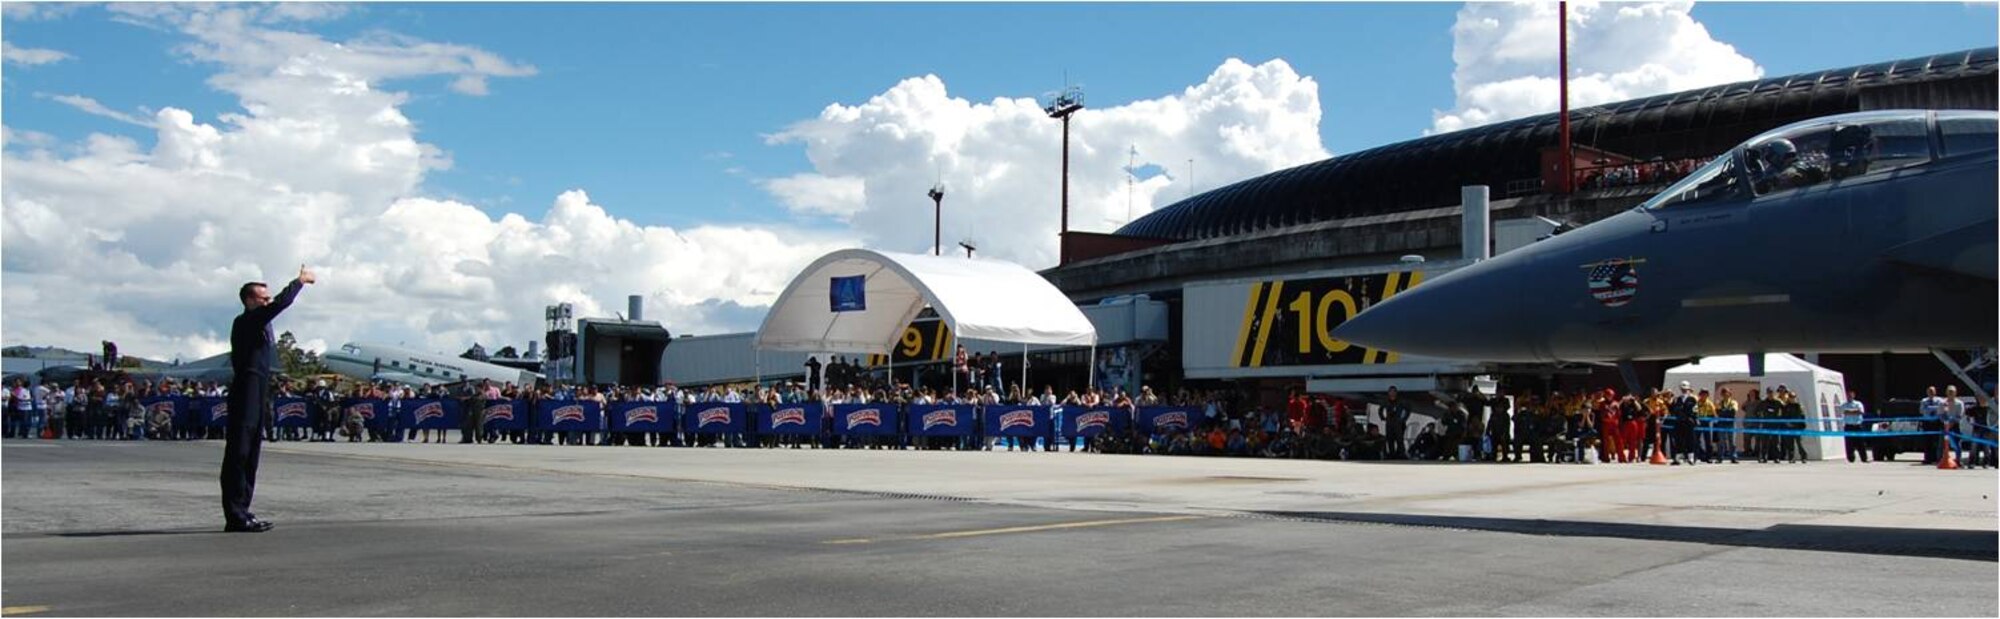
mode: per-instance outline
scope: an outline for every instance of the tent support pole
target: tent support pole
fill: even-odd
[[[1028,345],[1024,343],[1022,348],[1021,383],[1024,398],[1031,397],[1032,389],[1027,380],[1028,352]]]
[[[1090,347],[1090,353],[1089,364],[1087,368],[1087,390],[1095,390],[1095,354],[1096,348],[1094,340]]]

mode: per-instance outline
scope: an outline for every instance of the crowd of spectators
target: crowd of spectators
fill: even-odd
[[[1576,170],[1577,187],[1585,189],[1611,188],[1671,183],[1687,176],[1707,161],[1702,159],[1678,159],[1667,161],[1651,161],[1582,169]]]
[[[189,397],[226,397],[226,386],[210,382],[178,382],[170,379],[155,383],[148,381],[103,381],[86,377],[68,383],[50,382],[28,387],[25,381],[17,380],[5,390],[6,421],[4,435],[9,438],[94,439],[104,440],[192,439],[221,438],[220,428],[177,427],[171,414],[156,414],[145,410],[141,403],[150,398],[173,395]]]
[[[1392,389],[1371,407],[1355,400],[1293,392],[1281,410],[1254,405],[1239,391],[1180,391],[1164,397],[1145,386],[1135,398],[1119,389],[1058,392],[1046,385],[1038,391],[998,381],[998,373],[969,373],[960,389],[917,387],[882,379],[827,388],[816,398],[804,383],[681,388],[671,384],[652,387],[525,386],[484,382],[417,388],[384,383],[347,385],[283,383],[277,395],[302,398],[309,404],[310,427],[277,428],[266,419],[266,441],[451,442],[447,430],[398,427],[403,402],[420,398],[457,398],[466,412],[457,442],[579,445],[1054,450],[1112,453],[1343,460],[1467,460],[1516,462],[1641,463],[1663,458],[1675,465],[1751,461],[1770,463],[1807,461],[1802,436],[1825,431],[1883,431],[1851,392],[1834,420],[1810,419],[1796,395],[1783,386],[1746,393],[1656,390],[1643,396],[1610,390],[1487,396],[1477,390],[1434,402],[1420,415]],[[491,400],[556,401],[632,402],[792,404],[949,404],[1050,406],[1057,428],[1066,412],[1104,406],[1130,409],[1163,405],[1199,408],[1186,425],[1142,431],[1133,424],[1092,437],[839,437],[831,433],[831,406],[822,406],[817,437],[659,432],[492,430],[478,412]],[[13,385],[6,389],[7,437],[122,440],[219,438],[219,427],[183,427],[166,411],[147,411],[140,403],[155,396],[227,397],[226,386],[212,383],[130,382],[108,385],[85,379],[75,384]],[[1952,387],[1941,397],[1933,390],[1921,404],[1922,431],[1951,433],[1975,440],[1929,441],[1952,446],[1964,466],[1994,466],[1992,410],[1983,399],[1967,405]],[[1847,437],[1848,460],[1890,457],[1870,438]],[[390,408],[381,423],[372,423],[343,401],[378,399]],[[827,378],[865,379],[868,375],[829,372]],[[837,359],[831,367],[858,367]]]

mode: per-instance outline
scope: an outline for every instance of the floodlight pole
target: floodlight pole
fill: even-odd
[[[943,186],[939,185],[930,189],[927,194],[934,202],[934,256],[941,256],[941,202],[944,196]]]
[[[1064,242],[1068,229],[1069,210],[1068,195],[1069,133],[1071,115],[1084,108],[1081,90],[1070,88],[1062,92],[1044,106],[1045,112],[1052,118],[1060,119],[1063,123],[1062,144],[1061,199],[1061,214],[1059,240],[1059,265],[1068,263],[1067,246]]]
[[[1559,72],[1560,94],[1559,131],[1561,165],[1559,169],[1562,175],[1557,187],[1560,194],[1567,195],[1572,192],[1574,158],[1569,117],[1567,45],[1567,1],[1559,2]]]

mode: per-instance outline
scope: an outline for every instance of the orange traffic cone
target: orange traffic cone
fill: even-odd
[[[1664,454],[1664,443],[1660,432],[1656,429],[1656,434],[1654,448],[1648,463],[1654,465],[1666,465],[1670,463]]]
[[[1940,437],[1942,451],[1937,468],[1940,470],[1956,470],[1960,468],[1950,444],[1947,436]]]

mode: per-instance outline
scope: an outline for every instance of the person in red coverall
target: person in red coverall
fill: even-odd
[[[1593,401],[1593,409],[1598,418],[1598,426],[1601,435],[1600,448],[1600,463],[1610,463],[1622,459],[1625,436],[1624,426],[1618,414],[1611,391],[1607,389],[1597,394]]]
[[[1295,428],[1299,427],[1305,420],[1310,404],[1309,399],[1301,393],[1299,389],[1294,388],[1290,392],[1287,404],[1286,415],[1287,424]]]

